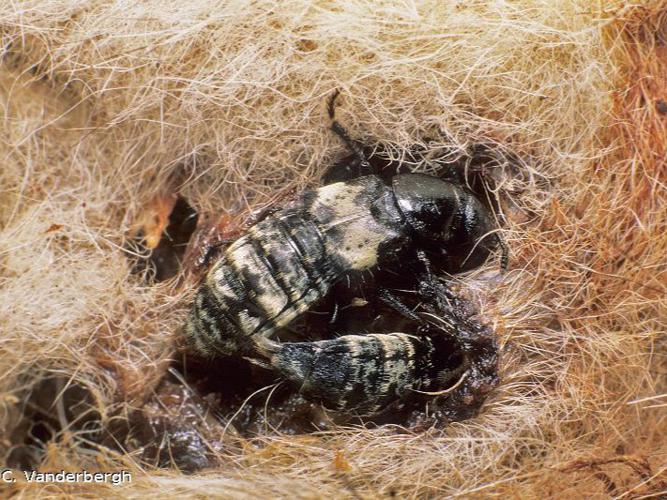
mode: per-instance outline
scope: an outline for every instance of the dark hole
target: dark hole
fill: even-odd
[[[143,234],[137,234],[126,246],[133,252],[129,254],[134,263],[131,270],[135,274],[145,273],[149,282],[160,282],[173,277],[178,274],[187,245],[197,225],[198,215],[185,199],[179,196],[169,217],[168,224],[160,239],[158,246],[152,250],[146,248],[143,242]]]
[[[94,442],[99,441],[101,436],[99,425],[100,414],[94,409],[92,394],[84,387],[73,383],[68,384],[68,379],[59,377],[49,377],[37,383],[25,394],[23,404],[23,419],[13,431],[11,438],[11,450],[7,458],[7,466],[26,470],[38,467],[43,457],[46,445],[50,442],[59,439],[64,424],[69,432],[81,439],[82,446],[89,447],[84,441]]]
[[[37,420],[33,425],[30,431],[28,443],[41,445],[47,443],[53,438],[54,434],[52,426],[48,425],[44,420]]]

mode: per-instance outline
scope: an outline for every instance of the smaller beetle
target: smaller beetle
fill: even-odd
[[[407,399],[416,393],[441,394],[433,391],[462,374],[461,356],[451,339],[443,336],[431,338],[400,333],[385,334],[347,335],[338,338],[314,342],[280,343],[266,340],[262,342],[264,351],[272,368],[278,373],[297,386],[299,391],[306,399],[321,403],[330,410],[351,412],[363,416],[380,413],[394,402]]]

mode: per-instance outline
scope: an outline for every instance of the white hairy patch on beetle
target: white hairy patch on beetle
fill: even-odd
[[[384,373],[383,382],[379,390],[379,394],[388,394],[392,384],[397,384],[397,390],[403,385],[413,385],[411,380],[410,373],[412,366],[412,361],[415,351],[413,346],[405,334],[392,334],[388,335],[377,335],[377,339],[381,342],[385,350],[385,356],[386,360],[383,364],[383,369]],[[403,356],[398,359],[390,360],[394,356],[402,351]]]
[[[319,206],[327,207],[333,211],[333,222],[321,228],[325,232],[335,228],[344,233],[344,243],[333,247],[334,243],[329,240],[327,242],[327,252],[338,255],[347,261],[351,270],[362,270],[375,266],[377,262],[379,245],[385,241],[391,236],[386,227],[378,225],[369,209],[368,204],[359,204],[358,198],[367,187],[362,184],[351,184],[339,182],[324,187],[318,190],[318,195],[313,206],[313,211],[317,212]]]

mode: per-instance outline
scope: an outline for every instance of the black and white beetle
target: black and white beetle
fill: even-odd
[[[443,394],[436,390],[462,374],[461,363],[452,360],[461,356],[453,349],[452,340],[443,336],[410,335],[403,333],[347,335],[336,338],[314,342],[281,343],[263,339],[259,341],[271,367],[278,374],[293,384],[307,400],[320,403],[331,410],[348,412],[362,416],[374,415],[383,411],[391,404],[417,394]]]
[[[268,338],[297,318],[328,293],[332,285],[353,273],[370,271],[384,265],[396,265],[400,256],[415,249],[434,249],[444,255],[451,249],[488,252],[500,242],[491,213],[476,196],[461,185],[423,174],[401,174],[393,177],[389,186],[377,175],[368,175],[346,182],[337,182],[306,193],[286,207],[269,214],[224,250],[208,272],[196,295],[191,313],[186,324],[186,334],[191,348],[201,356],[229,355],[254,356],[257,338]],[[368,164],[362,149],[350,139],[343,127],[334,119],[331,129],[342,138],[363,166]],[[333,98],[328,109],[333,120]],[[503,267],[508,258],[503,251]]]

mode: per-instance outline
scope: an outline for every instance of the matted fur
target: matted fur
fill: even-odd
[[[67,426],[48,447],[41,470],[132,470],[135,480],[125,486],[0,484],[5,493],[17,491],[30,496],[73,493],[127,498],[145,495],[299,496],[308,497],[393,495],[638,496],[667,489],[666,270],[667,240],[666,153],[667,89],[667,3],[661,1],[596,3],[588,1],[513,1],[323,2],[300,0],[274,2],[27,0],[3,4],[0,26],[4,54],[0,83],[2,118],[0,199],[0,447],[5,458],[21,430],[29,389],[54,373],[89,388],[103,422],[140,405],[164,373],[185,316],[191,290],[179,290],[170,282],[150,287],[131,274],[122,244],[150,198],[177,186],[194,207],[207,212],[242,211],[313,183],[344,150],[329,130],[324,101],[338,87],[342,92],[338,114],[355,138],[400,150],[426,139],[464,151],[475,142],[493,143],[526,159],[520,176],[507,175],[500,189],[512,197],[505,234],[512,252],[510,272],[500,281],[487,279],[496,272],[495,261],[465,278],[497,332],[502,346],[502,382],[476,419],[420,434],[400,433],[394,428],[349,428],[297,437],[270,433],[231,448],[220,467],[187,477],[176,470],[142,469],[135,457],[83,442]]]

